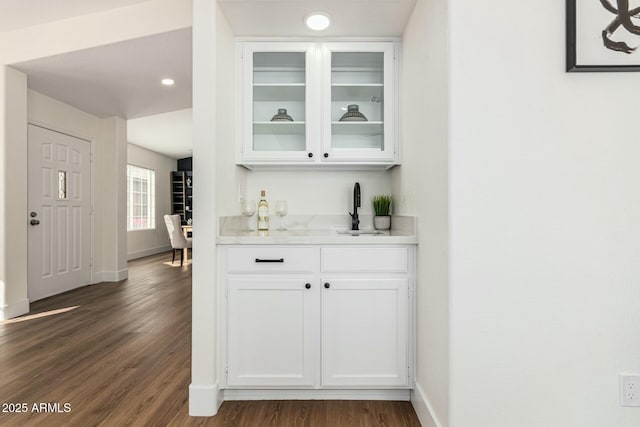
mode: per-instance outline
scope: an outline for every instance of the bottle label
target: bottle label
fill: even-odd
[[[268,230],[269,228],[269,211],[268,206],[260,206],[258,209],[258,230]]]

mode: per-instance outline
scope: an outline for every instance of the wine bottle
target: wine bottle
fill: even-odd
[[[261,192],[261,196],[260,200],[258,204],[258,231],[265,230],[269,230],[269,205],[265,198],[266,193],[263,189]]]

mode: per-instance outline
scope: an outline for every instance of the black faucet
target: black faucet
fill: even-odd
[[[358,215],[358,210],[357,212],[358,207],[361,207],[361,196],[360,185],[357,181],[354,186],[353,199],[353,213],[349,212],[349,213],[352,218],[352,230],[359,230],[359,223],[360,221]]]

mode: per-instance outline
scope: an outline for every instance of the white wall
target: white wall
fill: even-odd
[[[217,147],[219,135],[217,125],[219,118],[220,108],[227,108],[217,100],[217,85],[226,83],[217,80],[218,49],[217,40],[218,27],[222,17],[216,2],[208,0],[193,0],[193,166],[194,180],[193,193],[197,204],[193,213],[194,230],[192,276],[192,346],[191,383],[189,387],[189,413],[194,416],[210,416],[216,414],[220,400],[216,367],[216,336],[214,327],[216,316],[216,256],[215,239],[217,234],[215,217],[217,212],[216,205],[216,181]]]
[[[128,274],[126,267],[127,251],[126,244],[127,240],[126,229],[126,123],[124,119],[114,117],[100,120],[100,133],[101,143],[96,145],[96,152],[94,161],[96,181],[94,199],[96,230],[92,238],[95,245],[100,248],[101,258],[100,267],[96,268],[95,282],[106,281],[118,281],[126,278]]]
[[[12,141],[12,144],[0,144],[0,182],[8,183],[0,192],[2,207],[0,211],[0,234],[2,241],[0,248],[0,321],[23,314],[28,311],[27,288],[27,242],[26,238],[27,228],[27,180],[24,179],[27,155],[27,130],[26,126],[27,110],[26,94],[28,89],[26,75],[12,68],[0,65],[0,140]]]
[[[91,141],[94,155],[92,184],[94,215],[92,222],[92,241],[93,267],[92,282],[121,280],[127,277],[126,256],[126,225],[119,213],[126,199],[121,190],[123,169],[117,162],[126,163],[126,158],[121,158],[122,147],[126,142],[126,131],[121,118],[100,119],[61,102],[31,90],[27,90],[26,77],[23,73],[6,67],[5,84],[11,89],[4,92],[4,100],[12,107],[5,109],[4,140],[10,142],[3,144],[4,149],[3,176],[5,200],[3,206],[11,206],[11,210],[5,210],[4,225],[10,225],[3,231],[3,248],[2,255],[4,266],[0,279],[3,283],[0,304],[3,317],[9,318],[28,312],[27,291],[27,224],[25,219],[27,210],[27,180],[17,180],[16,177],[25,176],[27,165],[27,122],[36,124]]]
[[[13,261],[16,252],[26,251],[26,224],[20,225],[26,210],[26,192],[14,183],[15,169],[21,173],[26,170],[26,113],[17,124],[18,107],[26,104],[26,87],[20,91],[21,84],[16,85],[12,70],[6,73],[5,65],[49,56],[188,27],[191,25],[191,2],[182,0],[153,0],[135,5],[34,26],[0,34],[0,105],[12,106],[13,110],[4,108],[3,121],[0,125],[0,141],[3,169],[0,174],[0,195],[4,195],[4,224],[13,224],[9,235],[0,225],[4,242],[0,249],[0,259],[11,262],[10,272],[0,270],[0,295],[0,308],[7,304],[7,296],[15,286],[23,291],[26,287],[26,262]],[[110,124],[102,123],[99,132],[111,137],[117,142],[113,156],[109,159],[115,167],[107,170],[99,169],[107,175],[98,175],[103,179],[111,179],[111,190],[117,195],[126,185],[126,176],[122,176],[126,163],[126,129],[122,120],[113,118]],[[126,228],[108,236],[111,240],[116,235],[116,248],[95,248],[96,253],[110,258],[105,265],[96,267],[98,280],[116,280],[126,277]],[[111,204],[107,209],[114,208],[103,219],[114,224],[122,220],[116,217],[126,211],[126,198],[105,199]],[[16,124],[15,132],[24,133],[24,138],[18,138],[11,134]],[[14,270],[17,280],[7,281],[7,274],[13,274]],[[19,314],[29,307],[21,303],[22,309],[15,312]],[[14,117],[8,123],[5,119],[7,115]],[[103,228],[100,232],[109,233],[110,228]],[[123,165],[116,165],[117,160],[124,161]],[[102,154],[96,150],[96,159]],[[25,241],[25,250],[19,246]],[[17,247],[8,249],[9,244]],[[5,90],[9,85],[12,90]],[[96,213],[96,221],[100,214]]]
[[[189,27],[191,23],[191,0],[151,0],[142,3],[42,24],[6,32],[0,33],[0,61],[4,64],[11,64],[118,42]]]
[[[7,138],[7,120],[6,113],[7,109],[6,96],[7,87],[6,66],[0,66],[0,134],[4,140]],[[8,320],[6,302],[6,286],[7,280],[6,273],[6,260],[5,256],[0,256],[0,320]],[[5,186],[0,185],[0,231],[3,236],[7,228],[6,217]],[[7,181],[6,164],[7,154],[5,153],[6,143],[0,146],[0,179],[3,183]],[[7,251],[7,239],[1,239],[0,244],[0,254],[4,255]]]
[[[565,73],[565,3],[553,0],[531,2],[497,1],[490,6],[474,0],[451,1],[451,173],[452,205],[451,425],[483,427],[518,426],[634,427],[640,425],[640,408],[619,407],[618,371],[640,372],[640,242],[640,147],[637,100],[640,84],[638,73]]]
[[[103,241],[107,241],[108,238],[115,239],[116,247],[115,254],[116,276],[112,277],[103,277],[103,281],[118,281],[128,278],[127,259],[127,233],[126,229],[127,225],[126,215],[127,209],[127,142],[127,133],[126,120],[119,117],[113,117],[102,121],[112,123],[115,130],[115,137],[113,139],[116,156],[115,163],[113,166],[113,191],[109,199],[115,201],[115,228],[115,233],[109,237],[109,235],[103,236]]]
[[[393,195],[398,213],[418,216],[418,233],[416,307],[417,326],[416,359],[416,389],[412,394],[412,401],[423,426],[448,425],[449,413],[449,303],[448,260],[449,216],[448,201],[448,74],[447,5],[446,0],[418,0],[403,37],[402,114],[403,148],[403,164],[393,170]]]
[[[155,216],[156,228],[151,230],[127,231],[127,248],[128,260],[151,255],[172,249],[164,221],[164,215],[171,214],[171,208],[170,173],[178,168],[175,159],[129,143],[127,147],[127,163],[133,165],[153,170],[155,174]]]
[[[247,172],[247,197],[258,201],[260,197],[260,191],[264,189],[268,200],[273,209],[277,200],[288,200],[289,214],[297,215],[306,214],[343,214],[349,219],[348,212],[353,212],[353,189],[356,182],[360,182],[361,190],[361,208],[358,213],[371,215],[373,211],[370,197],[380,194],[391,194],[391,174],[386,171],[368,171],[364,172],[346,171],[254,171]],[[238,216],[240,212],[236,196],[233,213]]]
[[[218,105],[217,114],[217,134],[215,143],[216,153],[216,198],[217,216],[239,215],[238,187],[246,188],[247,170],[243,167],[235,166],[236,146],[236,102],[240,102],[237,98],[235,63],[236,65],[235,37],[233,33],[221,11],[217,16],[217,72],[216,99]]]

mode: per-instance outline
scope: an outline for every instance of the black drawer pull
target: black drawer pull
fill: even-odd
[[[306,289],[310,289],[311,288],[311,284],[310,283],[306,283],[305,287]]]
[[[264,259],[256,258],[255,261],[257,263],[284,263],[284,258],[276,259]]]

